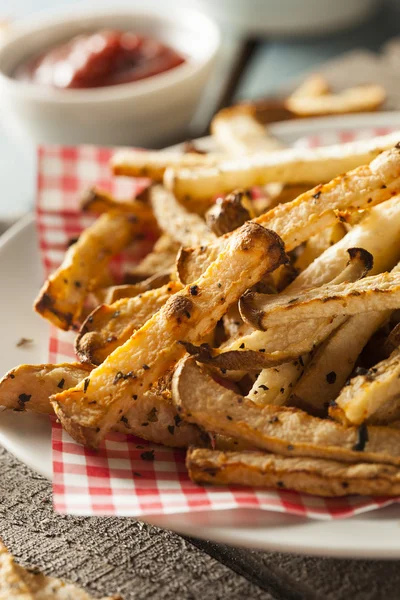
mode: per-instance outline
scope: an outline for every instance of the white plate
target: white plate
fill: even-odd
[[[262,549],[341,557],[388,558],[400,558],[400,507],[396,505],[346,520],[325,522],[307,519],[265,511],[245,510],[194,513],[182,515],[164,515],[147,519],[154,524],[186,534],[222,542]],[[0,297],[0,327],[3,351],[0,356],[0,374],[20,363],[38,363],[47,361],[48,325],[32,312],[31,306],[42,280],[42,272],[33,217],[29,215],[8,231],[0,240],[0,280],[2,284],[2,293]],[[0,417],[0,443],[22,461],[49,479],[52,475],[50,429],[47,419],[33,415],[2,411]],[[400,128],[400,113],[350,116],[337,118],[316,119],[282,123],[271,126],[271,131],[289,145],[300,137],[335,130],[383,127]],[[15,345],[21,337],[33,338],[34,344],[20,348]]]

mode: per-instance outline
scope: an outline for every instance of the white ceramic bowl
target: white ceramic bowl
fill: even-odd
[[[303,36],[334,32],[357,24],[370,15],[378,4],[380,0],[190,0],[191,5],[207,12],[211,17],[216,19],[224,30],[228,27],[244,35],[250,35],[283,36],[288,35]]]
[[[66,144],[87,143],[117,145],[138,145],[148,147],[176,140],[183,134],[194,113],[211,71],[220,42],[219,30],[209,18],[194,10],[168,8],[165,4],[147,0],[135,0],[134,8],[81,11],[72,10],[67,14],[33,20],[17,27],[8,35],[0,48],[0,114],[6,128],[20,140],[30,139],[37,143],[61,143]],[[151,36],[175,48],[187,57],[187,62],[169,71],[138,82],[94,89],[58,90],[16,80],[11,77],[15,67],[27,58],[80,33],[101,28],[119,28]]]

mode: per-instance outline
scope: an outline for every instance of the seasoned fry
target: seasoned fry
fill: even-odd
[[[357,314],[349,318],[346,322],[333,332],[327,340],[320,345],[294,389],[288,403],[306,410],[312,414],[321,415],[326,414],[328,404],[336,398],[352,371],[357,359],[365,345],[373,334],[390,317],[390,311],[382,311]]]
[[[269,328],[268,332],[254,331],[223,343],[220,348],[211,349],[204,345],[200,347],[190,344],[186,346],[187,351],[196,357],[197,361],[222,369],[234,369],[254,371],[262,368],[275,367],[290,360],[296,360],[300,355],[308,353],[324,340],[339,326],[347,319],[343,316],[338,316],[331,320],[321,319],[312,319],[294,324],[290,329],[286,326]]]
[[[304,367],[308,359],[308,355],[306,354],[293,361],[291,361],[274,368],[263,369],[256,380],[247,397],[259,406],[264,406],[268,404],[279,406],[285,405],[291,393],[293,386],[302,375],[304,371]]]
[[[98,215],[106,212],[117,211],[137,216],[144,223],[156,223],[150,205],[139,198],[128,200],[121,200],[117,199],[107,192],[97,187],[90,187],[81,199],[81,210],[84,212]]]
[[[341,114],[357,112],[370,112],[378,109],[386,101],[386,93],[384,88],[379,85],[363,85],[346,89],[341,92],[334,94],[323,94],[311,96],[305,96],[293,95],[288,98],[285,103],[286,108],[299,117],[308,117],[333,114]]]
[[[76,363],[64,363],[56,365],[47,364],[37,365],[20,365],[6,374],[0,382],[0,406],[17,411],[29,411],[40,414],[54,415],[53,407],[50,401],[50,396],[73,387],[88,378],[93,366]],[[199,444],[204,442],[204,437],[196,427],[180,419],[172,402],[170,388],[170,379],[159,381],[153,388],[145,393],[140,404],[133,406],[117,424],[112,428],[123,433],[136,435],[155,443],[175,447],[186,447],[192,444]]]
[[[168,283],[171,278],[171,273],[167,271],[168,272],[160,272],[134,284],[123,284],[97,290],[94,293],[98,301],[98,304],[111,304],[122,298],[131,298],[139,295],[151,290],[159,288]]]
[[[216,203],[208,210],[205,216],[208,227],[216,236],[221,236],[236,229],[242,225],[247,221],[254,217],[251,201],[250,193],[242,190],[238,190],[221,199],[217,199]]]
[[[218,384],[191,358],[184,358],[175,369],[172,384],[172,396],[179,413],[183,418],[212,432],[230,436],[249,443],[267,451],[292,456],[302,456],[326,458],[352,463],[361,461],[400,465],[400,430],[383,427],[347,427],[331,421],[314,417],[296,408],[271,406],[259,407],[253,402]]]
[[[397,467],[381,464],[370,464],[363,462],[353,465],[327,459],[309,458],[292,458],[256,451],[223,451],[194,448],[188,450],[186,462],[190,477],[197,484],[256,486],[282,490],[287,489],[327,497],[337,497],[357,494],[368,495],[397,496],[400,492],[400,473]]]
[[[93,367],[89,365],[83,365],[79,363],[63,363],[56,365],[47,364],[33,365],[21,365],[9,371],[0,381],[0,406],[19,411],[30,411],[43,414],[55,414],[48,398],[59,391],[73,387],[89,375]]]
[[[81,362],[96,365],[101,364],[111,352],[126,342],[134,332],[145,324],[166,302],[172,296],[183,287],[177,282],[171,282],[159,288],[151,290],[133,298],[123,298],[109,305],[104,304],[95,309],[84,322],[76,339],[75,348],[78,357]]]
[[[330,91],[330,87],[327,81],[321,74],[315,73],[307,77],[295,90],[289,97],[288,100],[292,98],[304,98],[317,97],[328,94]],[[287,107],[287,100],[286,105]]]
[[[301,355],[309,352],[317,345],[327,338],[331,332],[345,321],[346,317],[339,316],[331,320],[321,319],[309,319],[295,323],[291,323],[290,327],[285,326],[279,327],[271,327],[267,332],[254,331],[223,344],[220,349],[211,349],[205,345],[197,346],[193,344],[185,344],[186,350],[191,354],[195,356],[197,361],[222,369],[232,370],[248,370],[252,371],[270,367],[276,367],[280,364],[297,358]]]
[[[265,127],[259,123],[255,117],[255,110],[250,106],[240,106],[240,105],[223,109],[217,113],[213,119],[210,126],[211,132],[217,144],[228,154],[242,156],[251,153],[261,151],[269,152],[281,149],[285,146],[276,138],[269,134]]]
[[[78,441],[95,447],[106,433],[133,404],[132,398],[137,396],[136,407],[140,403],[143,393],[170,368],[174,365],[184,352],[184,347],[177,341],[182,340],[197,343],[212,330],[230,305],[235,303],[247,287],[255,284],[266,271],[274,269],[287,259],[278,236],[253,223],[247,223],[230,237],[229,243],[219,257],[199,280],[176,294],[140,329],[122,346],[118,348],[98,367],[93,371],[86,387],[82,384],[52,398],[54,409],[66,430]]]
[[[309,239],[306,243],[305,247],[298,258],[295,262],[295,266],[299,271],[303,271],[328,248],[332,246],[345,236],[347,232],[344,225],[342,223],[338,222],[322,231]]]
[[[395,349],[389,358],[382,361],[367,371],[353,378],[348,385],[344,387],[335,402],[336,406],[332,407],[331,415],[346,423],[357,424],[363,423],[386,424],[400,419],[400,349]]]
[[[226,194],[237,188],[249,188],[255,185],[264,185],[276,181],[293,184],[306,182],[314,185],[331,179],[346,171],[356,168],[369,162],[383,151],[393,147],[400,139],[400,131],[366,141],[359,141],[313,149],[291,148],[271,153],[263,152],[228,160],[224,159],[213,164],[204,166],[168,168],[164,173],[164,185],[174,193],[178,200],[185,199],[185,203],[205,202],[219,194]]]
[[[144,258],[139,265],[135,267],[125,274],[124,280],[126,284],[135,284],[154,275],[158,275],[160,272],[164,272],[169,269],[172,271],[176,260],[180,245],[169,236],[166,234],[162,234],[155,244],[152,251],[146,256]]]
[[[347,174],[336,178],[327,184],[318,186],[289,203],[278,206],[257,218],[256,222],[278,233],[285,243],[286,251],[290,251],[327,227],[335,223],[336,217],[334,211],[348,209],[355,210],[384,202],[400,191],[400,147],[383,153],[372,161],[369,166],[362,166]],[[177,265],[180,280],[185,283],[197,278],[218,255],[227,240],[228,234],[205,248],[186,249],[180,254]],[[344,255],[348,247],[358,246],[365,248],[378,258],[373,249],[361,242],[357,243],[343,243],[342,250]],[[384,243],[384,237],[378,236],[381,247]],[[336,272],[341,272],[343,266],[342,262]],[[308,287],[314,286],[312,281]]]
[[[150,191],[150,201],[155,215],[159,225],[163,231],[167,233],[171,238],[185,246],[205,245],[215,240],[216,236],[208,227],[203,219],[197,214],[190,212],[176,200],[172,193],[168,191],[160,185],[152,187]]]
[[[96,279],[107,267],[111,258],[122,250],[132,241],[141,228],[141,222],[137,219],[131,219],[129,215],[114,212],[101,215],[90,227],[83,231],[77,242],[71,246],[66,253],[63,263],[56,272],[52,274],[43,286],[34,304],[35,311],[61,329],[68,330],[79,320],[86,296],[91,290]]]
[[[166,169],[170,167],[193,167],[201,165],[213,165],[221,159],[222,154],[200,154],[197,152],[187,153],[183,154],[179,152],[161,151],[146,151],[122,149],[124,150],[117,150],[110,162],[110,166],[114,174],[135,177],[144,177],[149,178],[154,182],[161,182]]]
[[[329,284],[316,289],[305,292],[299,297],[283,294],[271,297],[267,295],[249,293],[240,300],[239,307],[243,319],[259,329],[265,330],[270,326],[282,324],[309,318],[328,318],[338,315],[352,315],[362,312],[380,311],[389,309],[393,310],[400,307],[400,274],[398,270],[387,273],[367,277],[353,283]]]

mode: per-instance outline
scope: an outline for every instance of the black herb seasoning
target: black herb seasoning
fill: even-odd
[[[337,375],[336,374],[334,371],[330,371],[332,372],[327,373],[326,378],[327,383],[330,384],[334,384],[336,380]]]
[[[269,389],[265,384],[260,384],[258,387],[266,391],[270,390]]]
[[[24,407],[25,403],[29,402],[30,398],[31,400],[31,395],[23,393],[21,393],[18,397],[18,401],[21,407]]]
[[[178,427],[180,424],[182,420],[180,416],[179,415],[175,415],[174,420],[176,426]]]
[[[369,439],[368,431],[366,423],[362,423],[358,428],[357,435],[358,433],[358,438],[356,444],[351,448],[355,451],[357,451],[361,452],[365,450],[365,447]]]
[[[57,386],[59,389],[63,389],[65,383],[65,379],[63,378],[62,378],[57,385]]]
[[[158,420],[157,412],[158,414],[158,412],[156,407],[153,407],[149,412],[147,416],[147,420],[150,422],[157,422]]]
[[[149,370],[150,368],[147,364],[143,364],[142,366],[144,370]]]
[[[319,191],[312,196],[314,197],[312,198],[319,199],[320,195],[321,195],[321,191]]]
[[[230,415],[226,415],[226,418],[230,421],[234,420],[233,419]]]
[[[245,348],[245,344],[243,342],[239,347],[240,349],[244,349]]]
[[[142,460],[149,461],[154,461],[155,457],[154,454],[154,450],[149,450],[151,451],[146,451],[142,453],[141,453],[140,457],[141,455]]]
[[[170,434],[173,435],[174,435],[174,433],[175,427],[173,425],[169,425],[167,428]]]
[[[137,400],[138,396],[135,394],[133,396],[132,394],[132,399]]]
[[[294,450],[294,446],[290,444],[287,446],[287,450],[291,451]]]
[[[192,285],[194,286],[190,286],[189,290],[191,295],[196,296],[198,295],[198,286],[196,285]]]
[[[84,392],[85,394],[89,386],[90,382],[90,378],[85,378],[84,383]]]

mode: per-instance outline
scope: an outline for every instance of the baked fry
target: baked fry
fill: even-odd
[[[194,246],[207,244],[215,240],[215,234],[209,228],[202,217],[195,213],[190,212],[176,200],[172,193],[168,191],[160,185],[152,187],[150,191],[150,201],[159,226],[165,232],[173,239],[184,246]]]
[[[184,353],[184,347],[177,342],[181,340],[197,343],[212,330],[230,305],[234,304],[248,286],[254,285],[265,272],[274,269],[287,259],[279,236],[253,223],[247,223],[232,235],[225,249],[214,263],[199,280],[176,294],[140,329],[122,346],[118,348],[98,367],[93,371],[87,385],[81,384],[65,392],[52,397],[54,409],[66,430],[78,441],[96,447],[105,434],[134,403],[137,407],[145,391],[169,369],[173,366]]]
[[[307,77],[295,90],[289,97],[288,100],[292,98],[304,98],[317,97],[328,94],[330,91],[330,87],[326,79],[320,74],[314,73]]]
[[[304,270],[327,249],[335,244],[346,235],[347,231],[342,223],[338,222],[322,231],[309,239],[306,243],[304,249],[294,264],[295,268],[300,271]]]
[[[117,199],[104,190],[96,187],[91,187],[86,191],[81,200],[81,210],[86,213],[98,215],[106,212],[117,211],[134,215],[140,219],[144,223],[156,223],[151,208],[147,202],[137,198],[121,200]]]
[[[102,304],[92,312],[83,324],[75,342],[75,349],[80,362],[96,365],[101,364],[111,352],[126,342],[134,332],[142,326],[165,304],[168,299],[183,287],[177,282],[171,282],[159,288],[151,290],[133,298],[123,298],[109,305]]]
[[[386,427],[347,427],[329,420],[314,417],[296,408],[267,405],[260,407],[229,389],[218,384],[191,358],[184,358],[176,367],[172,382],[172,397],[179,413],[183,418],[212,432],[227,435],[273,453],[278,453],[287,456],[302,456],[331,459],[352,463],[363,461],[400,465],[400,431]]]
[[[357,314],[351,317],[330,335],[328,339],[318,348],[297,384],[292,390],[292,394],[289,399],[288,404],[299,407],[313,414],[322,416],[326,414],[329,403],[335,399],[345,384],[354,367],[358,357],[366,344],[375,331],[381,327],[390,316],[391,311],[382,311]]]
[[[351,424],[369,423],[378,424],[387,424],[400,418],[400,349],[395,349],[389,358],[382,361],[370,369],[352,379],[349,384],[343,388],[330,412],[331,416],[343,422]]]
[[[151,290],[159,288],[168,283],[171,277],[171,273],[167,271],[165,272],[160,272],[134,284],[124,284],[97,289],[94,293],[99,304],[111,304],[123,298],[132,298]]]
[[[87,380],[93,368],[92,366],[78,363],[62,363],[64,364],[21,365],[8,372],[0,382],[0,406],[17,411],[29,411],[40,414],[54,415],[54,410],[49,397],[67,389],[72,388],[80,382]],[[115,425],[112,429],[123,433],[135,435],[154,443],[175,447],[186,447],[190,445],[204,443],[204,437],[196,427],[180,419],[171,400],[170,381],[168,377],[156,383],[154,387],[145,393],[140,404],[133,406]]]
[[[253,221],[278,233],[284,242],[286,251],[290,251],[335,222],[336,218],[334,211],[348,209],[354,210],[379,204],[389,199],[400,191],[400,146],[379,155],[367,166],[362,166],[343,176],[339,176],[327,184],[318,186],[289,203],[277,206]],[[186,249],[180,253],[177,265],[180,280],[185,283],[197,278],[218,255],[227,239],[228,234],[205,248]],[[363,243],[352,243],[347,246],[343,244],[344,255],[348,247],[358,246],[365,248],[378,258],[374,251]],[[382,247],[384,243],[384,238],[378,238]],[[342,262],[336,272],[341,272],[343,266]],[[314,286],[312,281],[308,287]]]
[[[305,365],[308,359],[308,353],[293,361],[287,362],[275,368],[268,368],[262,370],[255,382],[247,397],[259,406],[264,406],[268,404],[279,406],[285,405],[292,391],[294,385],[303,374]]]
[[[205,216],[206,222],[210,230],[217,236],[223,235],[236,229],[242,225],[247,221],[254,217],[250,195],[247,191],[238,190],[219,200],[208,210]]]
[[[187,454],[186,463],[190,478],[197,484],[258,486],[281,490],[288,489],[323,497],[337,497],[351,495],[370,495],[397,496],[400,492],[400,474],[397,467],[385,464],[372,464],[361,462],[353,465],[327,459],[298,457],[294,458],[257,451],[221,451],[202,448],[190,448]]]
[[[163,180],[166,187],[174,193],[178,200],[184,199],[186,204],[205,202],[219,194],[226,194],[237,188],[249,188],[255,185],[265,185],[271,182],[277,182],[294,184],[307,182],[313,185],[328,181],[342,173],[356,168],[369,162],[383,151],[391,148],[400,141],[400,131],[366,141],[357,141],[339,145],[322,147],[314,149],[291,148],[271,153],[267,152],[253,154],[248,156],[222,160],[210,165],[193,167],[168,168],[165,172]]]
[[[376,110],[386,101],[386,93],[384,88],[379,85],[363,85],[346,89],[341,92],[334,94],[323,94],[311,96],[299,96],[294,94],[287,98],[285,104],[286,108],[298,117],[308,117],[335,114],[341,114],[359,112],[371,112]]]
[[[165,271],[170,269],[172,272],[180,246],[181,245],[176,242],[167,234],[162,234],[159,239],[155,242],[153,249],[149,254],[144,257],[140,264],[136,266],[125,274],[124,281],[127,284],[134,284]]]
[[[48,279],[43,286],[35,302],[34,307],[39,314],[61,329],[67,330],[74,326],[79,319],[86,296],[92,289],[98,275],[105,271],[112,257],[125,248],[141,230],[142,224],[138,219],[116,212],[102,214],[90,227],[83,231],[76,243],[67,250],[63,263]]]
[[[23,364],[9,371],[0,381],[0,406],[19,411],[31,411],[36,413],[52,415],[54,411],[49,400],[50,395],[62,390],[72,388],[89,375],[93,367],[89,365],[83,365],[79,363],[63,363],[56,365],[47,364],[31,365]]]
[[[300,297],[284,294],[272,297],[268,295],[249,293],[241,298],[239,308],[243,319],[260,330],[265,330],[270,326],[311,318],[328,318],[338,315],[352,315],[362,312],[380,311],[389,309],[393,310],[400,307],[400,273],[397,269],[391,272],[367,277],[352,283],[330,284],[303,293]]]
[[[242,106],[241,105],[221,109],[213,118],[210,127],[211,133],[217,143],[226,154],[242,156],[251,153],[261,151],[269,152],[281,149],[285,146],[276,138],[269,134],[265,127],[258,122],[255,116],[255,109],[250,106]]]
[[[179,152],[161,151],[147,151],[122,149],[124,150],[117,150],[110,161],[110,166],[114,175],[121,175],[135,177],[144,177],[149,178],[154,182],[161,182],[165,171],[169,167],[188,167],[190,168],[201,165],[211,165],[220,160],[222,155],[216,154],[201,154],[197,152],[187,153],[183,154]]]

